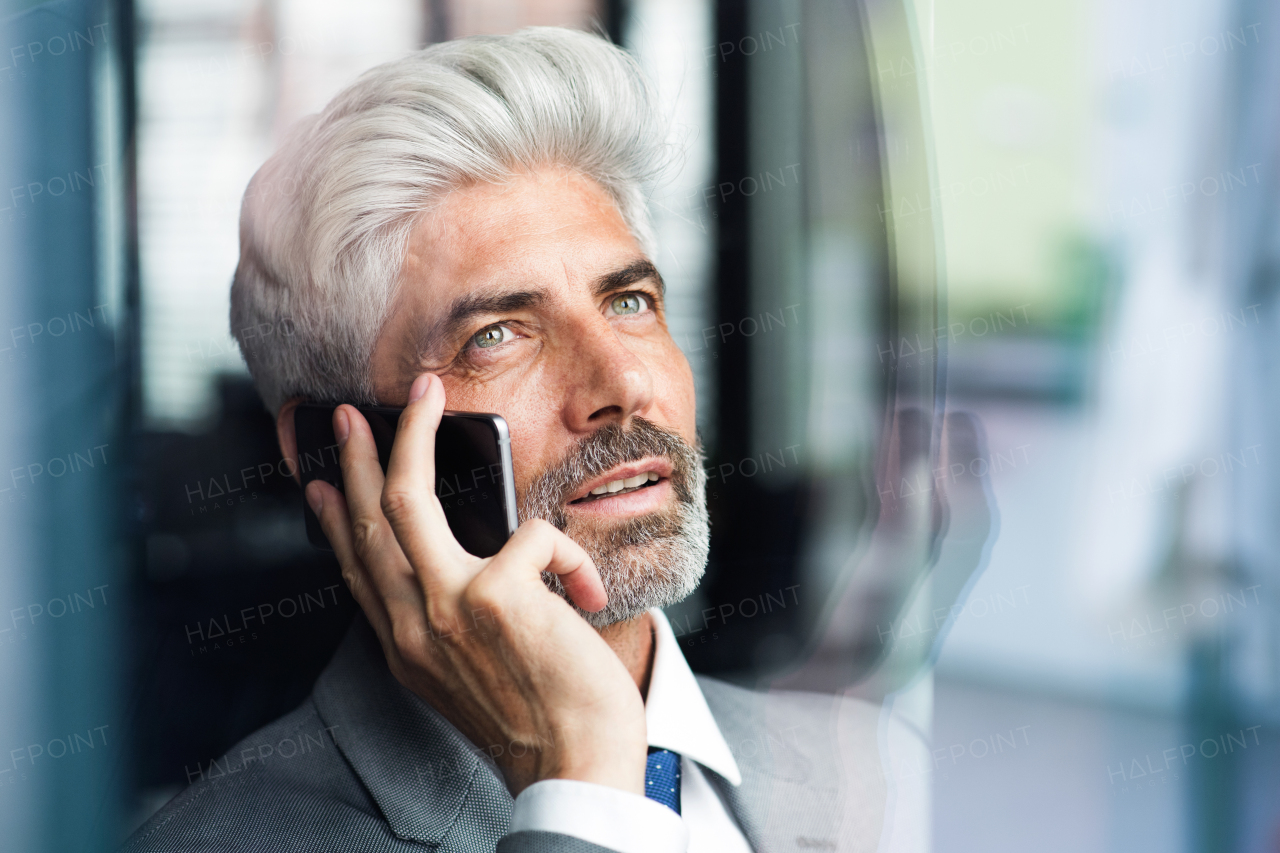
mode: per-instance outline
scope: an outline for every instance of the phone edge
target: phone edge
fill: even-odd
[[[518,512],[514,484],[514,475],[509,426],[503,416],[491,413],[467,412],[447,410],[443,414],[456,416],[488,419],[494,426],[498,440],[500,459],[503,469],[503,490],[504,512],[507,521],[508,537],[513,536],[519,526]]]

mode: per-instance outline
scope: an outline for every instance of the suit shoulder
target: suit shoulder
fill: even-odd
[[[732,745],[734,736],[741,742],[750,743],[753,738],[784,742],[804,754],[815,756],[830,752],[834,737],[847,749],[873,750],[878,741],[902,739],[923,742],[924,738],[916,728],[897,714],[887,711],[883,705],[848,695],[788,690],[759,691],[747,689],[715,678],[698,675],[698,681],[713,714]]]
[[[243,739],[220,758],[201,764],[192,784],[157,812],[126,841],[121,851],[132,853],[159,851],[269,850],[273,851],[314,850],[317,839],[324,839],[327,846],[395,851],[419,848],[396,840],[377,807],[343,757],[333,739],[333,728],[326,723],[310,698],[301,707]]]
[[[841,694],[788,690],[751,690],[710,676],[698,675],[697,680],[714,714],[719,718],[722,714],[749,719],[765,714],[770,717],[791,716],[808,721],[816,721],[834,714],[857,726],[878,726],[884,706],[860,698]],[[894,721],[899,721],[897,715],[891,715]]]

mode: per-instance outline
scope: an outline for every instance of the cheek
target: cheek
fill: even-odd
[[[696,427],[696,398],[692,370],[682,351],[673,343],[663,351],[658,363],[652,368],[657,402],[669,426],[679,431],[686,441],[693,443]]]
[[[558,414],[548,402],[557,396],[550,392],[537,370],[531,375],[522,375],[519,381],[503,381],[481,384],[445,379],[446,409],[499,414],[506,420],[512,439],[512,457],[517,490],[522,492],[524,485],[556,459],[543,459],[558,424]]]

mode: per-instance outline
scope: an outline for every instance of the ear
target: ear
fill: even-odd
[[[276,422],[277,437],[283,458],[290,462],[293,479],[301,485],[299,474],[296,433],[295,431],[294,414],[296,407],[304,400],[301,396],[285,402],[278,411]]]

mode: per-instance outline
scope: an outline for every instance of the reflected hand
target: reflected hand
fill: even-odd
[[[779,688],[841,690],[857,684],[861,691],[878,697],[903,687],[934,660],[968,590],[984,566],[998,528],[996,508],[989,481],[989,456],[980,422],[970,413],[949,413],[945,419],[936,460],[931,460],[931,422],[918,408],[896,411],[881,456],[876,479],[881,509],[867,549],[849,574],[848,584],[824,615],[824,624],[810,654],[799,668],[773,683]]]

